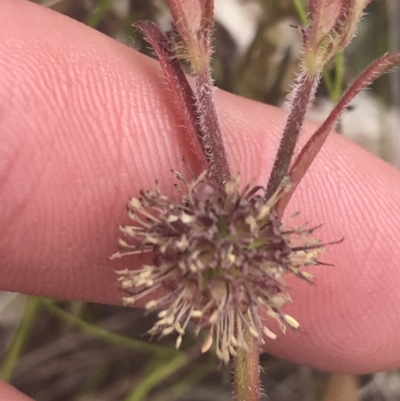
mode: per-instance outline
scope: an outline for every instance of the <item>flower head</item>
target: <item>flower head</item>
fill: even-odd
[[[264,335],[275,340],[276,335],[262,323],[259,313],[260,306],[279,322],[283,331],[287,325],[297,329],[299,325],[292,317],[281,312],[280,307],[290,298],[281,292],[284,286],[283,275],[291,272],[299,277],[310,281],[312,276],[300,270],[305,266],[317,264],[316,255],[323,250],[321,244],[311,239],[312,229],[306,227],[290,228],[283,226],[275,209],[279,197],[290,188],[289,178],[285,179],[274,194],[267,200],[261,193],[262,188],[248,185],[240,192],[240,178],[232,179],[221,186],[205,172],[188,183],[180,173],[175,173],[180,183],[176,187],[181,194],[181,201],[175,201],[162,194],[158,187],[153,191],[141,191],[141,199],[132,198],[128,205],[128,212],[135,225],[120,228],[133,244],[120,240],[122,250],[113,257],[153,251],[153,264],[144,266],[139,270],[119,270],[121,287],[131,295],[124,298],[125,304],[131,304],[162,286],[170,291],[164,298],[147,302],[146,310],[160,310],[157,322],[149,333],[163,336],[175,332],[179,335],[175,346],[179,347],[189,321],[194,318],[197,322],[197,333],[203,328],[208,329],[209,333],[202,347],[203,352],[207,351],[215,341],[217,356],[226,363],[237,353],[238,348],[247,349],[246,331],[262,343]]]
[[[371,0],[310,0],[310,6],[311,22],[308,28],[303,30],[304,42],[304,67],[307,72],[313,74],[320,70],[333,56],[341,51],[348,45],[354,34],[363,12],[365,8]]]

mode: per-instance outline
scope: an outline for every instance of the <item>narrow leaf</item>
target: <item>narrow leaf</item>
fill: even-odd
[[[179,118],[187,132],[190,143],[195,154],[201,158],[201,166],[202,170],[207,169],[207,162],[201,147],[202,133],[196,115],[196,103],[194,94],[180,65],[168,43],[167,39],[155,24],[149,21],[140,21],[135,25],[141,32],[145,38],[151,45],[155,51],[170,90],[172,96],[172,100]]]

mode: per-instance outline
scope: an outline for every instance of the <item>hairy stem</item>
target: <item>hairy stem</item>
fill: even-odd
[[[189,141],[193,150],[199,157],[201,164],[201,170],[199,173],[208,167],[202,146],[202,139],[203,135],[198,122],[195,96],[191,87],[178,60],[175,56],[170,44],[170,38],[162,33],[158,27],[153,23],[149,21],[140,21],[135,25],[142,33],[144,37],[151,45],[156,53],[169,88],[171,96],[171,101],[173,104],[180,120],[186,130]]]
[[[247,331],[245,335],[250,350],[239,349],[237,357],[235,361],[234,380],[234,387],[235,401],[260,401],[260,378],[259,355],[259,344],[257,339],[255,338]]]
[[[355,81],[348,89],[323,123],[311,137],[301,150],[294,162],[290,171],[290,175],[293,185],[288,193],[283,195],[279,202],[277,208],[280,214],[282,214],[298,185],[308,170],[324,143],[329,133],[334,127],[335,123],[352,99],[363,89],[373,82],[377,78],[392,68],[396,66],[400,65],[400,54],[389,54],[383,56],[371,64]]]
[[[218,182],[223,183],[231,178],[231,175],[228,158],[224,144],[215,104],[214,93],[214,88],[210,72],[208,67],[198,73],[195,78],[196,88],[197,110],[199,122],[202,132],[202,147],[208,163],[210,173]]]
[[[308,108],[313,103],[316,88],[320,78],[319,74],[315,75],[309,75],[303,72],[299,77],[292,92],[290,103],[290,111],[286,121],[285,127],[272,170],[267,187],[266,198],[269,198],[277,189],[281,181],[288,173],[291,161],[305,118]]]

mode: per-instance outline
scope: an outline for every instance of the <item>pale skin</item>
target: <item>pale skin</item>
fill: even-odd
[[[170,168],[184,170],[182,156],[196,163],[175,114],[157,63],[87,27],[52,11],[22,0],[1,0],[0,27],[0,260],[0,289],[65,299],[121,305],[121,293],[115,284],[115,269],[140,266],[140,260],[126,259],[110,262],[106,259],[115,252],[119,224],[127,223],[125,204],[130,196],[136,196],[141,188],[151,188],[156,178],[167,193],[173,180]],[[313,286],[291,277],[287,278],[293,302],[284,309],[301,323],[302,332],[289,331],[275,341],[267,340],[265,350],[283,358],[325,370],[362,373],[400,367],[400,290],[399,247],[400,205],[400,172],[337,135],[332,134],[290,203],[286,215],[300,210],[302,219],[314,224],[324,224],[317,234],[323,242],[346,237],[343,243],[330,247],[321,259],[335,267],[311,267],[317,285]],[[233,172],[241,172],[244,182],[254,178],[257,183],[266,183],[277,145],[284,114],[279,110],[218,91],[217,102]],[[31,399],[6,384],[0,384],[0,399],[18,401]],[[316,128],[307,124],[305,136]]]

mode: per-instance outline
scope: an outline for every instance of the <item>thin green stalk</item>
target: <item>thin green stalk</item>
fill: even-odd
[[[334,86],[332,91],[332,95],[330,97],[332,102],[337,103],[340,99],[342,93],[342,89],[344,76],[344,54],[343,52],[336,54],[335,61],[335,79]]]
[[[71,325],[79,328],[87,334],[91,336],[117,346],[127,348],[139,352],[151,354],[160,358],[170,357],[174,355],[183,355],[183,353],[178,351],[173,350],[170,348],[137,340],[119,335],[108,331],[97,326],[91,324],[66,312],[52,303],[52,302],[47,299],[42,298],[41,301],[52,314]]]
[[[178,399],[190,390],[195,388],[197,384],[201,382],[206,376],[215,370],[214,364],[209,361],[196,367],[192,372],[188,374],[172,386],[171,386],[166,392],[164,388],[161,395],[152,398],[153,401],[163,401],[166,399]]]
[[[167,362],[163,360],[155,366],[152,363],[149,367],[144,373],[142,378],[137,386],[123,401],[143,401],[150,391],[188,363],[188,358],[185,354],[181,353],[171,359]]]
[[[301,1],[302,0],[293,0],[293,3],[295,7],[300,19],[302,23],[302,24],[307,25],[308,23],[308,18],[307,13]]]
[[[87,25],[95,29],[104,17],[107,12],[110,8],[114,0],[100,0],[94,10],[89,16],[86,21]]]
[[[69,313],[73,316],[79,318],[81,318],[84,314],[87,309],[88,304],[86,302],[80,301],[73,301],[75,302],[70,302],[69,307]]]
[[[344,56],[343,52],[339,52],[334,58],[335,72],[335,76],[334,81],[329,72],[329,66],[325,66],[323,70],[323,78],[328,94],[329,99],[334,103],[337,103],[341,96],[344,74]]]
[[[18,327],[12,340],[2,361],[0,369],[0,376],[3,380],[8,381],[10,380],[21,353],[31,332],[40,308],[40,299],[34,296],[27,296],[24,313]]]
[[[65,0],[45,0],[40,3],[41,6],[49,8],[54,7],[56,5],[57,5],[62,2],[67,1]]]
[[[334,84],[332,81],[329,70],[328,68],[324,67],[323,71],[322,76],[328,95],[329,99],[333,101],[334,91]]]
[[[260,401],[260,378],[259,355],[259,342],[247,331],[245,335],[250,348],[248,351],[241,349],[238,350],[238,355],[235,361],[234,380],[234,387],[235,401]]]

